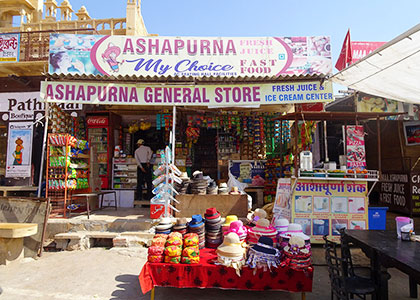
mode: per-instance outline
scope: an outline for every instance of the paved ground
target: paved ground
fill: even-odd
[[[0,266],[0,286],[3,290],[0,300],[28,299],[39,300],[55,300],[126,299],[150,299],[150,294],[142,295],[138,281],[138,276],[146,258],[146,248],[111,249],[94,248],[86,251],[45,252],[42,258],[36,260],[28,259],[5,266]],[[292,299],[300,299],[300,295],[283,292],[256,292],[209,289],[205,290],[192,289],[156,288],[156,300],[169,299],[173,300],[198,299],[202,300],[219,299],[239,300],[271,298]],[[313,292],[307,294],[307,299],[330,299],[330,288],[327,268],[324,264],[323,251],[320,246],[313,246],[313,259],[315,266]],[[390,299],[409,299],[408,282],[408,277],[397,270],[390,269],[392,277],[389,284]],[[368,261],[360,251],[355,251],[353,254],[357,265],[367,265]],[[388,214],[387,223],[387,229],[395,230],[395,214]],[[417,232],[420,233],[420,218],[416,218],[415,223]]]

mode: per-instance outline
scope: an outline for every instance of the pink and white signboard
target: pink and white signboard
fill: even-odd
[[[364,130],[363,126],[346,126],[347,134],[347,169],[366,169],[366,157],[364,135]]]
[[[189,76],[198,77],[221,76],[234,77],[257,76],[280,76],[310,74],[329,74],[332,70],[330,37],[324,36],[302,37],[164,37],[105,36],[61,34],[51,34],[50,45],[49,73],[67,74],[120,75],[155,76]]]
[[[371,42],[357,41],[353,41],[355,42],[351,42],[352,55],[352,59],[351,64],[352,64],[356,62],[362,58],[366,56],[377,49],[378,48],[382,46],[386,42]]]

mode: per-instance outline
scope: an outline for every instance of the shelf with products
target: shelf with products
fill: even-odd
[[[113,189],[137,189],[137,164],[135,158],[113,158],[112,173],[112,183]]]

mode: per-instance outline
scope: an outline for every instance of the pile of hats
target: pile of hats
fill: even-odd
[[[190,190],[192,194],[196,194],[205,195],[207,191],[208,181],[203,177],[203,173],[199,171],[195,171],[193,174],[193,178],[190,184]]]
[[[263,209],[257,208],[255,211],[247,216],[248,223],[247,225],[251,227],[255,226],[258,220],[261,219],[265,219],[267,218],[267,214],[265,210]]]
[[[225,222],[222,226],[222,231],[224,235],[229,229],[230,228],[230,224],[235,221],[238,221],[238,217],[235,215],[228,215],[227,217],[226,215]]]
[[[229,189],[227,185],[227,183],[223,182],[224,183],[220,183],[218,189],[218,193],[222,195],[228,195],[229,191]]]
[[[207,194],[213,195],[217,195],[218,193],[218,187],[216,183],[213,179],[211,179],[209,184],[208,185],[207,190]]]
[[[274,227],[270,225],[270,222],[266,219],[259,219],[254,227],[251,227],[248,231],[248,235],[247,240],[249,244],[256,244],[260,238],[261,237],[267,237],[271,239],[272,239],[274,247],[276,247],[277,243],[277,231]]]
[[[246,227],[244,226],[242,221],[238,220],[230,223],[229,229],[225,232],[225,235],[231,232],[233,232],[237,234],[238,235],[241,242],[245,241],[247,237],[247,233],[248,231]]]
[[[207,208],[206,211],[204,215],[205,219],[205,244],[207,248],[217,248],[222,242],[223,237],[222,236],[222,228],[221,230],[222,224],[221,217],[220,213],[215,209],[217,208]]]
[[[240,276],[240,271],[243,265],[244,266],[246,262],[245,256],[246,249],[240,241],[239,237],[236,233],[232,232],[227,234],[224,238],[223,243],[217,248],[216,252],[218,256],[217,264],[222,265],[229,267],[233,267],[236,271],[237,275]]]
[[[203,219],[201,215],[197,214],[192,216],[192,220],[188,223],[188,232],[197,234],[199,239],[199,249],[203,249],[205,246],[205,231],[204,226]]]
[[[155,228],[155,233],[158,234],[167,234],[171,233],[171,230],[173,226],[171,219],[172,218],[164,217],[163,217]]]
[[[274,247],[273,242],[271,238],[265,236],[261,236],[256,244],[255,244],[249,249],[248,254],[247,265],[251,268],[255,268],[254,273],[258,268],[262,268],[265,272],[268,268],[271,272],[271,268],[277,268],[280,264],[280,251]]]
[[[164,262],[167,263],[177,264],[181,262],[181,257],[183,246],[183,241],[182,236],[179,232],[174,232],[169,235],[167,241],[166,239],[164,254]]]
[[[187,219],[185,218],[178,218],[175,225],[172,228],[172,232],[178,232],[182,234],[183,235],[187,233]]]
[[[283,218],[277,218],[272,220],[274,228],[277,230],[277,235],[278,245],[280,245],[281,239],[281,235],[285,233],[286,232],[288,228],[289,222],[287,219]]]
[[[283,252],[284,259],[281,264],[283,266],[287,266],[293,269],[298,270],[307,270],[312,266],[311,261],[311,250],[306,247],[305,240],[301,236],[295,235],[290,237],[288,244],[284,247]]]
[[[199,246],[199,238],[197,234],[193,233],[189,233],[184,236],[184,248],[182,252],[182,257],[181,262],[185,264],[197,264],[200,262],[200,258],[199,253],[200,255]]]
[[[182,180],[182,183],[174,182],[174,187],[176,191],[180,194],[186,194],[189,186],[190,184],[190,179],[188,176],[187,172],[182,172],[179,178]]]
[[[164,234],[156,234],[153,239],[151,245],[148,249],[148,261],[152,263],[162,263],[164,260],[164,254],[165,246],[168,235]]]
[[[287,231],[284,232],[280,234],[279,239],[279,248],[282,249],[288,245],[289,241],[292,236],[297,236],[303,239],[306,248],[310,251],[311,251],[310,237],[303,233],[302,227],[301,224],[295,223],[290,223],[288,226]]]

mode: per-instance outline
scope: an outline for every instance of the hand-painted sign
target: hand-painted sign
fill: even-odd
[[[201,85],[191,86],[151,85],[143,86],[132,84],[118,84],[71,82],[49,82],[41,81],[41,97],[48,102],[91,104],[114,105],[142,105],[197,106],[233,106],[279,104],[325,102],[334,101],[331,82],[326,82],[322,85],[318,82],[289,83],[236,85]]]
[[[167,37],[102,36],[62,34],[51,34],[50,45],[49,73],[67,74],[76,73],[85,74],[153,76],[191,76],[195,77],[216,76],[238,77],[253,76],[276,76],[310,74],[328,74],[332,71],[330,38],[326,36],[300,37]]]
[[[32,142],[33,122],[9,122],[8,143],[7,151],[6,172],[6,177],[30,177],[31,175]]]
[[[346,126],[347,136],[347,141],[346,139],[347,147],[347,169],[366,169],[366,157],[364,137],[364,130],[363,126]]]
[[[0,63],[3,62],[18,62],[19,60],[19,52],[20,38],[20,34],[0,34]]]

